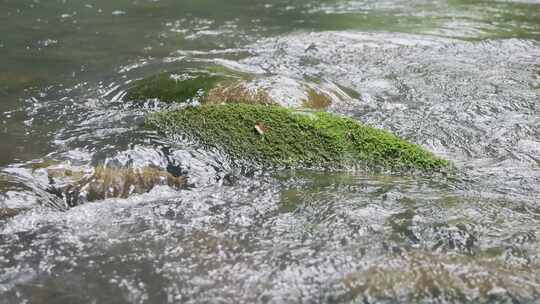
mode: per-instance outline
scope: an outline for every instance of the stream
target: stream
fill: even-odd
[[[237,0],[0,0],[0,304],[26,303],[540,303],[540,0],[432,0],[275,0],[271,1]],[[238,168],[223,155],[178,138],[165,138],[143,126],[145,115],[164,109],[165,105],[151,102],[139,107],[122,99],[133,80],[165,71],[194,70],[215,65],[258,76],[255,84],[286,105],[304,99],[302,87],[318,88],[333,97],[327,110],[391,132],[451,161],[460,173],[453,175],[386,174],[382,172]],[[158,185],[146,193],[70,205],[51,190],[51,183],[67,183],[104,165],[126,168],[173,168],[189,180],[186,188]]]

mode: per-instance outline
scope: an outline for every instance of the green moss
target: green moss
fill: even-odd
[[[126,100],[144,100],[156,98],[164,102],[184,102],[195,97],[204,97],[205,94],[218,83],[227,79],[227,76],[204,73],[183,73],[179,74],[171,73],[164,73],[152,76],[134,82],[124,98]]]
[[[179,133],[192,138],[204,145],[221,149],[234,159],[243,160],[263,165],[305,166],[310,167],[327,166],[343,168],[357,165],[393,169],[407,169],[436,170],[450,165],[447,161],[440,159],[418,146],[407,142],[387,132],[366,126],[352,119],[339,117],[325,112],[302,113],[281,107],[240,104],[226,104],[224,105],[207,105],[154,114],[148,117],[147,125],[168,133]]]

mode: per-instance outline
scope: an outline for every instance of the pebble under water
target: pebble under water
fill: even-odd
[[[540,5],[538,1],[404,1],[316,0],[259,2],[243,0],[220,1],[52,1],[48,2],[0,0],[0,137],[0,303],[500,303],[539,303],[540,295]],[[303,103],[306,86],[327,93],[333,101],[327,110],[397,134],[455,163],[458,173],[449,175],[391,174],[361,170],[346,172],[315,170],[249,170],[235,166],[226,156],[178,138],[165,138],[141,126],[145,115],[171,106],[149,101],[142,106],[121,100],[133,80],[162,71],[203,69],[211,63],[256,76],[251,85],[264,89],[281,104],[293,106]],[[112,198],[71,206],[50,191],[52,171],[57,186],[93,172],[101,165],[126,168],[173,168],[189,180],[189,186],[179,190],[162,184],[148,192],[123,198]]]

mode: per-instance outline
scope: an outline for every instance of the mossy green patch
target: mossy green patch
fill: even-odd
[[[448,162],[439,158],[418,146],[403,140],[385,131],[369,127],[349,118],[343,118],[326,112],[316,112],[304,113],[281,107],[243,104],[225,104],[221,105],[205,105],[198,107],[188,107],[178,110],[153,114],[147,118],[147,125],[167,133],[179,133],[194,139],[204,145],[221,149],[234,159],[243,160],[262,165],[281,165],[299,167],[332,167],[345,168],[356,165],[399,170],[406,169],[437,170],[449,166]]]
[[[124,100],[144,100],[156,98],[163,102],[171,103],[172,102],[184,102],[196,97],[203,98],[208,91],[219,83],[229,78],[225,76],[206,73],[163,73],[139,80],[135,81],[132,86],[128,90]]]

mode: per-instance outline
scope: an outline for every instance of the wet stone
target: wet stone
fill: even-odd
[[[150,167],[138,168],[113,168],[98,166],[94,171],[92,175],[84,177],[73,183],[69,183],[60,188],[51,187],[48,191],[65,199],[69,206],[74,206],[86,202],[98,201],[110,198],[126,198],[134,194],[142,194],[151,191],[154,187],[162,185],[170,187],[174,189],[180,189],[185,186],[187,179],[181,176],[176,176],[166,171],[159,169]]]
[[[206,104],[239,103],[270,105],[276,105],[276,102],[264,89],[255,87],[251,88],[244,82],[239,81],[234,83],[220,84],[210,90],[205,98],[203,102]]]
[[[332,100],[331,97],[324,93],[313,89],[308,89],[307,93],[308,97],[304,100],[303,105],[304,107],[313,109],[322,110],[327,108],[332,104]]]
[[[163,102],[168,103],[177,102],[181,103],[196,99],[203,99],[207,92],[218,83],[227,79],[227,77],[219,75],[214,75],[207,73],[163,73],[139,80],[135,81],[127,91],[124,100],[143,101],[150,99],[158,99]]]
[[[203,102],[208,99],[211,102],[216,102],[216,98],[222,101],[233,95],[246,98],[250,97],[253,93],[247,90],[241,85],[242,81],[250,79],[251,75],[230,69],[217,65],[213,65],[201,70],[188,70],[172,72],[165,72],[134,81],[127,90],[124,100],[133,101],[143,101],[151,99],[156,99],[166,103],[183,103],[193,101],[199,101]],[[263,93],[253,95],[253,99],[263,97]]]
[[[20,209],[6,208],[0,208],[0,220],[5,220],[9,218],[13,217],[20,213],[21,211]]]

